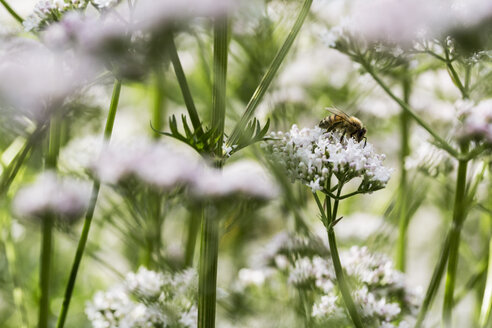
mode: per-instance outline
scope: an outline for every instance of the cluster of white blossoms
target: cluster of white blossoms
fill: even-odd
[[[381,42],[400,45],[404,47],[413,46],[415,41],[430,40],[445,36],[453,30],[472,27],[492,17],[492,6],[489,0],[472,0],[468,1],[460,0],[449,1],[445,0],[377,0],[368,2],[361,0],[346,2],[346,9],[344,18],[330,33],[335,36],[341,37],[348,32],[355,36],[370,42]]]
[[[53,110],[62,106],[68,97],[80,91],[81,87],[96,74],[97,65],[85,58],[81,58],[74,55],[65,55],[59,52],[52,52],[39,42],[29,39],[15,39],[5,42],[0,54],[0,74],[4,77],[0,82],[0,96],[1,100],[17,109],[28,117],[37,121],[45,119]]]
[[[124,183],[130,179],[134,179],[163,191],[169,191],[181,187],[187,187],[191,195],[197,199],[221,199],[229,197],[241,196],[261,200],[271,199],[278,194],[278,188],[266,171],[257,163],[247,160],[238,161],[226,166],[221,170],[209,166],[204,160],[199,157],[162,143],[143,140],[132,145],[113,144],[106,146],[101,155],[92,165],[92,169],[95,174],[102,182],[114,185]]]
[[[13,210],[18,216],[28,218],[43,218],[49,215],[53,215],[58,219],[68,223],[72,222],[80,217],[86,210],[90,197],[90,191],[87,184],[74,179],[58,177],[54,172],[49,171],[40,175],[34,183],[19,190],[16,195],[13,202]]]
[[[492,99],[486,99],[473,106],[469,106],[467,110],[463,112],[464,118],[462,130],[461,129],[460,133],[461,138],[474,140],[477,141],[482,141],[488,144],[492,144]]]
[[[334,175],[341,183],[345,183],[355,178],[361,178],[362,181],[358,188],[358,192],[371,192],[385,187],[391,175],[392,170],[383,166],[384,155],[375,153],[373,145],[364,141],[358,142],[351,138],[342,135],[338,132],[328,132],[318,127],[300,129],[294,124],[290,131],[285,133],[281,132],[271,133],[266,144],[267,151],[275,161],[285,168],[292,181],[297,180],[310,187],[313,192],[319,190],[323,191],[328,180]]]
[[[58,21],[62,16],[65,13],[69,11],[84,9],[90,1],[87,0],[41,0],[34,6],[34,12],[26,18],[23,24],[26,31],[38,31],[54,22]]]
[[[352,294],[362,316],[369,326],[380,327],[406,327],[416,313],[420,304],[421,298],[419,290],[410,288],[405,282],[405,278],[402,273],[394,269],[392,261],[383,254],[372,253],[365,247],[354,246],[350,249],[340,253],[341,262],[353,289]],[[278,252],[275,256],[268,250],[268,256],[277,259],[269,262],[269,267],[263,268],[265,274],[261,279],[261,283],[267,283],[274,276],[271,271],[272,267],[287,278],[288,283],[305,292],[312,293],[311,315],[314,320],[321,324],[341,326],[345,323],[350,324],[350,319],[337,286],[336,275],[331,261],[325,259],[330,257],[326,255],[315,254],[319,245],[317,239],[313,239],[314,248],[306,246],[300,253],[293,252],[287,257],[282,251],[297,243],[298,237],[291,235],[291,240],[284,239],[284,246],[277,245]],[[260,281],[258,270],[241,271],[243,281],[254,279]],[[325,247],[323,254],[330,252]],[[244,277],[247,273],[255,277]],[[273,244],[278,244],[279,237]],[[305,239],[308,237],[299,237]]]
[[[191,269],[176,274],[153,272],[142,267],[135,273],[129,273],[123,283],[116,286],[105,292],[100,291],[95,294],[92,302],[87,303],[86,313],[94,328],[135,328],[154,327],[191,328],[197,325],[196,289],[197,283],[196,272]]]

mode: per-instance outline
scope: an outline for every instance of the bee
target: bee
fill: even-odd
[[[358,142],[365,141],[364,146],[366,145],[367,139],[365,135],[367,131],[363,124],[359,119],[354,116],[350,116],[338,109],[334,108],[326,108],[331,114],[319,122],[319,127],[325,129],[329,132],[335,130],[343,132],[341,139],[341,141],[346,134],[350,137],[354,138]]]

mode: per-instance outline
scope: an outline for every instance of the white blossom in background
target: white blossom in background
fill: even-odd
[[[101,9],[105,9],[113,7],[117,5],[120,1],[121,0],[93,0],[93,2],[97,7]]]
[[[33,13],[24,20],[23,24],[26,31],[38,31],[59,20],[66,12],[85,9],[89,1],[87,0],[40,0],[35,4]],[[101,0],[94,0],[95,3],[103,1]]]
[[[179,22],[196,17],[219,17],[231,12],[237,7],[239,1],[229,0],[141,0],[136,3],[134,16],[136,28],[148,31],[158,31],[174,22]]]
[[[225,166],[222,170],[206,167],[196,178],[192,183],[191,190],[194,195],[199,198],[221,198],[240,195],[257,199],[270,199],[275,197],[278,193],[278,188],[265,169],[255,162],[247,160],[242,160]]]
[[[93,162],[91,166],[94,173],[102,182],[110,184],[116,184],[130,177],[136,178],[144,183],[166,190],[168,190],[194,182],[202,166],[198,159],[190,154],[162,143],[142,139],[131,143],[126,144],[123,142],[110,144],[105,146],[99,158]]]
[[[418,170],[431,176],[435,176],[442,172],[446,172],[453,169],[453,162],[449,154],[442,149],[421,138],[418,138],[418,145],[409,157],[405,161],[405,168],[408,170]]]
[[[348,279],[352,281],[354,300],[360,311],[369,325],[376,327],[404,327],[409,322],[413,321],[420,305],[422,296],[417,288],[412,288],[405,283],[405,276],[394,268],[392,261],[383,254],[370,252],[367,247],[355,247],[340,252],[340,258]],[[307,248],[298,247],[292,248],[287,245],[299,245],[298,240],[311,239],[305,236],[288,235],[284,233],[275,238],[271,245],[276,248],[276,255],[266,247],[267,257],[272,258],[283,256],[287,262],[287,266],[278,267],[275,261],[266,262],[267,268],[276,270],[287,278],[288,283],[309,294],[314,300],[311,311],[312,318],[321,325],[332,326],[339,326],[345,321],[349,326],[351,322],[338,289],[335,272],[332,263],[329,258],[327,246],[319,252],[315,252],[318,247],[310,247],[311,252],[306,252]],[[270,278],[264,284],[264,288],[274,284]],[[312,242],[303,245],[318,244],[315,237]],[[284,255],[287,248],[291,249],[290,255]]]
[[[300,129],[294,124],[290,131],[285,133],[281,132],[271,133],[265,147],[273,160],[285,168],[292,181],[298,180],[310,187],[312,191],[323,190],[325,181],[330,178],[333,173],[338,177],[343,176],[345,182],[358,177],[363,180],[359,187],[360,192],[370,192],[385,187],[391,175],[392,170],[383,166],[384,155],[378,154],[374,151],[372,144],[363,141],[357,142],[352,138],[343,137],[337,132],[328,132],[318,127]]]
[[[191,269],[173,274],[151,271],[141,267],[136,273],[129,273],[126,277],[125,282],[117,285],[106,292],[97,292],[92,302],[88,302],[86,306],[86,314],[94,328],[138,328],[147,327],[178,328],[191,328],[197,326],[196,287],[197,283],[196,272]]]
[[[262,286],[267,278],[268,272],[267,274],[266,270],[261,269],[257,269],[243,268],[238,272],[239,283],[243,286],[241,287],[256,286]]]
[[[10,42],[7,42],[0,52],[0,75],[4,78],[0,79],[0,98],[16,108],[30,118],[37,121],[46,119],[52,111],[63,105],[69,97],[79,91],[81,87],[93,78],[98,71],[98,66],[86,58],[77,56],[72,53],[53,52],[37,41],[19,38]]]
[[[492,144],[492,99],[486,99],[473,106],[470,102],[462,105],[463,109],[462,114],[464,117],[463,125],[459,133],[461,138],[474,140],[478,141],[482,141],[488,144]]]
[[[71,222],[79,218],[86,210],[90,197],[90,190],[88,184],[74,179],[58,177],[54,172],[49,171],[40,175],[34,183],[19,190],[16,195],[13,202],[13,209],[16,214],[21,217],[32,218],[42,218],[48,215],[55,215],[61,220]]]
[[[164,276],[160,273],[149,270],[141,266],[136,273],[131,273],[127,274],[126,279],[126,284],[129,290],[134,293],[143,297],[152,299],[159,296],[160,290],[164,284]]]
[[[345,240],[351,240],[366,241],[370,237],[378,234],[381,230],[384,225],[385,221],[382,217],[362,212],[356,212],[344,217],[344,220],[335,226],[336,234],[338,239]]]

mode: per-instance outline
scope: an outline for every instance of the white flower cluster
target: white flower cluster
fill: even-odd
[[[24,27],[26,31],[39,31],[52,23],[60,20],[63,14],[69,11],[80,9],[84,9],[88,5],[88,0],[41,0],[35,5],[33,14],[29,15],[23,23]]]
[[[135,178],[144,183],[165,191],[172,190],[179,187],[188,187],[191,194],[196,198],[218,199],[237,196],[243,196],[258,199],[269,199],[275,197],[278,192],[277,187],[264,169],[255,162],[245,160],[232,163],[221,170],[210,167],[202,159],[161,143],[143,141],[130,146],[116,145],[112,144],[104,149],[101,156],[91,167],[101,181],[111,184],[123,183],[130,178]]]
[[[70,54],[50,51],[42,43],[32,40],[19,38],[5,43],[0,53],[0,75],[4,77],[0,82],[0,96],[1,100],[17,109],[31,119],[38,121],[43,120],[53,111],[61,107],[69,96],[79,92],[82,86],[96,74],[97,65],[87,59]]]
[[[197,326],[196,287],[196,273],[191,269],[173,275],[155,272],[141,267],[137,273],[129,273],[124,283],[113,288],[106,292],[97,292],[92,302],[88,303],[86,307],[86,313],[94,328],[133,328],[156,327],[191,328]]]
[[[55,215],[59,219],[69,223],[79,218],[85,212],[90,196],[90,192],[87,184],[81,182],[70,178],[59,178],[54,172],[48,171],[39,176],[35,182],[31,185],[23,188],[16,194],[13,203],[14,212],[21,217],[34,218],[42,218],[48,215]]]
[[[425,39],[430,40],[443,37],[453,30],[474,26],[491,17],[492,13],[492,6],[489,0],[473,0],[469,1],[457,0],[450,1],[444,0],[376,0],[374,1],[351,1],[350,9],[345,12],[344,22],[340,25],[345,31],[349,30],[354,34],[370,42],[382,42],[401,45],[405,47],[411,46],[417,41]],[[337,27],[338,32],[342,29]]]
[[[484,142],[492,145],[492,99],[486,99],[471,107],[463,113],[465,117],[463,123],[462,131],[460,132],[461,138],[467,139],[471,139]]]
[[[360,312],[371,326],[379,327],[405,327],[406,322],[412,319],[412,315],[416,315],[420,302],[420,293],[405,284],[404,275],[393,268],[393,263],[384,255],[370,252],[366,247],[354,247],[340,253],[342,266],[347,274],[347,279],[352,282],[354,299],[359,308]],[[292,253],[289,257],[280,252],[275,256],[268,250],[268,257],[281,257],[286,260],[279,265],[275,262],[268,262],[271,266],[288,277],[288,282],[297,288],[312,294],[313,299],[311,316],[319,323],[327,325],[344,322],[349,324],[350,320],[344,306],[337,284],[336,277],[332,263],[326,254],[329,249],[325,248],[322,256],[311,253]],[[268,273],[268,277],[272,277],[271,267],[262,269]],[[297,244],[297,242],[284,240],[284,244]],[[279,251],[286,247],[277,247]],[[293,234],[292,238],[297,239]],[[396,322],[401,322],[399,326]]]
[[[279,132],[270,134],[270,138],[267,142],[266,149],[273,159],[286,169],[292,180],[298,180],[311,188],[313,192],[320,190],[324,190],[325,184],[334,174],[343,184],[354,178],[363,178],[358,190],[362,192],[371,192],[385,187],[393,171],[383,166],[384,155],[375,153],[373,146],[369,143],[355,141],[353,138],[343,137],[337,132],[328,132],[318,127],[300,129],[294,124],[290,131],[285,133]]]

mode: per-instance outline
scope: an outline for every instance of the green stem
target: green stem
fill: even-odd
[[[19,313],[21,322],[21,328],[28,328],[29,325],[28,320],[28,316],[27,309],[25,305],[24,300],[23,291],[17,277],[20,277],[20,273],[17,270],[17,260],[14,241],[13,241],[11,232],[12,228],[12,224],[11,220],[9,216],[3,216],[4,238],[4,242],[5,254],[10,276],[11,276],[13,285],[12,296],[15,305]]]
[[[462,95],[463,99],[468,99],[469,97],[467,90],[467,87],[464,86],[457,72],[452,64],[452,61],[449,56],[449,52],[446,46],[447,45],[444,45],[445,55],[445,62],[449,73],[451,77],[451,78],[460,91]]]
[[[399,190],[399,234],[397,246],[396,268],[404,273],[406,265],[406,253],[407,235],[409,220],[410,219],[407,208],[408,189],[407,182],[407,171],[405,167],[405,162],[409,152],[409,113],[403,109],[400,114],[401,143],[400,146],[400,166],[401,172]],[[410,96],[410,81],[408,75],[404,77],[403,86],[404,102],[408,104]]]
[[[42,139],[44,131],[46,126],[42,125],[36,129],[28,138],[19,154],[12,160],[2,174],[0,181],[0,195],[5,195],[8,191],[10,186],[17,175],[24,162],[28,155],[31,150],[35,146],[37,142]]]
[[[372,68],[365,60],[361,60],[360,62],[363,67],[373,78],[388,95],[396,102],[421,126],[436,140],[442,148],[455,158],[459,158],[459,153],[448,143],[437,134],[428,124],[413,111],[407,103],[395,95],[390,89],[379,77]]]
[[[69,278],[66,287],[63,301],[56,328],[63,328],[65,322],[69,307],[79,267],[85,248],[87,241],[90,228],[96,205],[100,187],[100,183],[98,181],[94,181],[92,189],[90,202],[87,210],[81,235],[78,243],[77,248]],[[112,98],[104,132],[104,138],[106,142],[109,142],[112,133],[121,90],[121,83],[119,80],[115,80],[113,90]]]
[[[443,307],[443,322],[446,327],[451,327],[452,317],[452,312],[454,300],[454,289],[455,285],[458,259],[459,252],[460,236],[463,223],[466,217],[466,181],[468,160],[460,160],[458,166],[456,188],[453,215],[453,220],[450,235],[450,246],[445,288],[444,302]],[[461,152],[466,153],[466,145]]]
[[[300,30],[309,12],[313,0],[305,0],[301,10],[295,22],[284,43],[275,56],[272,62],[262,78],[258,86],[254,92],[247,105],[244,114],[234,128],[228,141],[228,146],[237,144],[247,124],[252,117],[257,107],[263,98],[277,72],[290,49]]]
[[[208,211],[204,216],[202,221],[201,244],[199,270],[198,308],[198,328],[215,328],[216,297],[217,273],[218,254],[219,234],[219,223],[218,218],[212,217]]]
[[[443,275],[449,255],[450,245],[450,238],[451,232],[448,232],[445,239],[440,255],[438,262],[433,272],[433,274],[425,295],[421,308],[416,321],[415,328],[421,328],[426,316],[431,305],[439,288]]]
[[[490,320],[490,315],[492,307],[492,237],[489,241],[489,249],[488,266],[486,283],[481,309],[479,321],[480,327],[485,328]]]
[[[13,18],[19,22],[22,26],[24,20],[19,16],[15,10],[4,0],[0,0],[0,2]]]
[[[353,323],[356,328],[360,328],[364,327],[356,306],[352,298],[349,287],[345,279],[345,275],[342,268],[337,246],[334,229],[331,225],[336,218],[339,204],[339,200],[334,200],[333,211],[331,211],[331,202],[328,196],[326,197],[327,209],[327,213],[326,215],[317,194],[313,193],[315,199],[323,219],[323,221],[328,223],[326,225],[331,255],[339,288],[344,302]],[[342,188],[342,184],[341,183],[337,193],[339,196]]]
[[[49,297],[50,287],[50,276],[53,246],[53,227],[55,218],[54,215],[48,214],[42,219],[42,241],[40,259],[40,296],[38,328],[47,328],[50,314],[50,301]],[[51,119],[50,128],[48,153],[46,159],[46,168],[56,170],[57,160],[60,147],[60,141],[61,123],[57,114],[55,113]]]
[[[193,126],[198,135],[203,134],[203,130],[191,93],[179,58],[176,46],[173,38],[171,36],[169,43],[169,52],[171,60],[175,73],[177,79],[179,84],[190,119]]]
[[[226,107],[226,82],[227,68],[228,46],[228,23],[227,18],[217,18],[214,24],[214,40],[213,79],[212,112],[212,128],[216,131],[214,131],[216,139],[216,149],[215,154],[220,157],[222,156],[222,149],[224,128]]]
[[[43,218],[42,235],[42,244],[40,258],[41,263],[40,278],[40,298],[38,328],[48,328],[48,323],[50,311],[49,295],[50,283],[51,259],[53,232],[53,218],[49,215]]]
[[[153,126],[157,131],[161,131],[163,127],[164,105],[164,74],[161,63],[156,65],[155,72],[155,80],[154,97],[154,101],[152,113],[152,118]],[[152,135],[156,138],[160,136],[160,134],[154,131]]]
[[[189,218],[187,239],[185,249],[185,258],[184,263],[186,267],[193,267],[193,260],[195,252],[196,240],[200,225],[200,218],[203,217],[203,211],[200,212],[201,215],[198,215],[198,211],[192,211]]]
[[[198,309],[198,328],[215,328],[217,270],[218,256],[219,232],[219,222],[218,217],[212,217],[211,212],[206,212],[202,219],[201,244],[199,270]],[[226,17],[216,19],[214,23],[214,54],[213,71],[212,120],[212,127],[216,137],[215,154],[218,158],[215,164],[217,168],[221,169],[223,162],[221,159],[225,117],[227,64],[228,50],[228,21]]]

